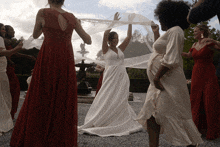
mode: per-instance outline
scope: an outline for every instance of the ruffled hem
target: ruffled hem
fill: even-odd
[[[202,138],[201,140],[201,135],[197,129],[192,119],[186,119],[188,120],[180,119],[179,120],[177,119],[172,117],[166,116],[158,118],[157,116],[155,117],[154,115],[156,121],[161,127],[161,134],[165,134],[166,136],[166,140],[173,145],[178,146],[184,146],[191,145],[202,144],[203,142]],[[146,121],[150,118],[146,118],[144,119],[137,119],[137,120],[147,131],[147,125]]]

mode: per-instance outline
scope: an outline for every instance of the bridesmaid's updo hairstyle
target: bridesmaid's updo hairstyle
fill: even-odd
[[[178,26],[182,28],[183,30],[188,28],[190,24],[187,21],[187,16],[189,12],[190,7],[189,6],[188,2],[180,1],[166,0],[162,0],[157,6],[155,10],[154,11],[155,15],[154,15],[157,20],[159,19],[160,23],[166,26],[167,30],[175,26]]]
[[[1,29],[3,25],[4,27],[4,24],[0,23],[0,29]],[[1,33],[0,31],[0,36],[3,37]]]
[[[63,5],[65,0],[49,0],[50,2],[51,3],[57,5]]]
[[[199,24],[201,25],[197,25],[196,28],[200,29],[199,30],[204,32],[203,35],[205,38],[208,38],[210,34],[209,29],[209,27],[208,26],[204,24]]]
[[[114,35],[118,33],[115,32],[113,31],[109,33],[108,37],[108,41],[112,41],[114,39]]]

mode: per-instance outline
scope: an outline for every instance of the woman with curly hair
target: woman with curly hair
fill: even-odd
[[[188,53],[182,53],[183,56],[189,58],[193,57],[195,62],[192,73],[191,84],[191,92],[190,97],[193,120],[198,129],[202,134],[206,136],[207,139],[215,139],[220,137],[220,98],[220,94],[217,75],[216,77],[215,72],[215,67],[213,64],[214,50],[220,50],[220,43],[208,37],[209,37],[209,31],[208,26],[202,24],[196,26],[194,30],[194,38],[198,40],[198,42],[195,42],[191,48]]]
[[[166,31],[160,38],[158,25],[152,27],[155,37],[155,41],[153,45],[154,50],[148,63],[147,73],[150,81],[150,85],[147,93],[145,102],[138,116],[137,120],[149,132],[149,143],[150,147],[159,147],[159,134],[163,132],[166,136],[166,140],[172,144],[178,146],[184,146],[193,147],[203,142],[201,138],[201,135],[198,131],[192,119],[190,100],[189,94],[183,69],[183,61],[181,55],[184,44],[184,29],[188,28],[189,24],[186,19],[189,11],[189,7],[187,3],[183,1],[162,0],[157,6],[155,10],[155,15],[159,20],[162,30]]]

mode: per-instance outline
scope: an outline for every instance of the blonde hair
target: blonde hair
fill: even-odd
[[[196,28],[200,29],[199,30],[204,32],[204,34],[203,34],[205,38],[208,38],[210,34],[209,27],[208,26],[204,24],[199,24],[201,25],[197,25]]]

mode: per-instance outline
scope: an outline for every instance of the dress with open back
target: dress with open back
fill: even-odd
[[[70,147],[77,146],[77,88],[75,68],[73,50],[71,42],[72,33],[76,25],[76,19],[73,14],[67,12],[65,13],[61,13],[53,9],[47,8],[49,9],[43,9],[45,24],[42,30],[45,38],[37,59],[34,69],[31,82],[26,97],[15,125],[10,144],[13,147]],[[60,18],[65,18],[67,24],[65,28],[61,27]]]

